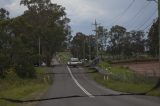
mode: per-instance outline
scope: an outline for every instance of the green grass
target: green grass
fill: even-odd
[[[59,52],[57,55],[61,62],[65,64],[67,64],[67,63],[70,59],[72,56],[70,52]]]
[[[124,92],[141,93],[150,90],[156,83],[156,78],[152,78],[141,75],[135,73],[127,67],[117,66],[118,65],[114,66],[109,64],[105,62],[101,62],[99,65],[101,68],[106,69],[107,69],[110,74],[106,79],[107,80],[104,80],[104,76],[98,73],[92,73],[91,76],[95,81],[101,84],[106,87],[117,91]],[[160,96],[160,89],[153,91],[147,94],[149,95],[156,96]]]
[[[38,77],[34,79],[22,79],[16,76],[17,75],[13,72],[9,73],[7,77],[3,79],[0,79],[0,97],[6,98],[19,99],[24,100],[28,99],[32,99],[39,98],[48,88],[51,81],[50,81],[48,76],[43,76],[39,74],[39,73],[43,73],[49,69],[50,68],[36,68],[37,73],[38,72]],[[35,105],[35,103],[25,104],[26,105],[12,103],[7,101],[1,100],[0,101],[0,106],[31,106]],[[50,79],[51,80],[51,77]]]
[[[121,81],[109,79],[111,78],[109,76],[108,80],[104,80],[104,76],[98,73],[92,73],[91,76],[95,81],[108,88],[112,89],[116,91],[125,92],[137,93],[141,93],[149,90],[154,86],[154,84],[150,84],[140,83],[136,84],[136,83],[123,82]],[[160,96],[160,89],[156,90],[155,90],[147,94],[149,95],[156,96]]]
[[[119,65],[118,67],[118,65],[116,66],[111,65],[106,62],[102,62],[104,61],[100,62],[99,66],[104,69],[107,69],[110,73],[117,74],[131,73],[132,73],[132,69],[131,71],[128,67],[123,67]]]
[[[99,67],[100,67],[105,70],[109,73],[111,78],[115,80],[126,82],[133,83],[141,83],[139,84],[143,83],[147,83],[147,84],[151,83],[155,83],[157,79],[157,78],[147,76],[139,74],[132,70],[127,67],[126,67],[119,65],[111,65],[105,62],[100,62]]]

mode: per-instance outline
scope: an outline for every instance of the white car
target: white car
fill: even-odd
[[[69,60],[67,64],[70,66],[74,66],[75,67],[81,65],[82,65],[82,61],[81,63],[78,58],[71,58],[70,61]]]

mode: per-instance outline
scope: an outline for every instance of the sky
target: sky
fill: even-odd
[[[72,30],[72,35],[76,35],[74,33],[81,32],[88,35],[93,34],[94,34],[94,25],[95,19],[99,25],[103,26],[109,30],[113,25],[120,25],[126,28],[128,31],[133,30],[144,30],[147,32],[153,22],[153,20],[157,18],[158,16],[158,9],[157,4],[153,1],[150,2],[146,0],[50,0],[53,2],[51,3],[56,3],[66,8],[67,17],[72,21],[68,24],[71,26]],[[7,9],[10,13],[10,17],[15,17],[21,15],[27,8],[22,5],[20,5],[20,0],[0,0],[0,8],[4,8]]]

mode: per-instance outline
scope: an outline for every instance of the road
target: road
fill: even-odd
[[[119,94],[119,92],[113,91],[109,89],[107,89],[98,84],[91,79],[86,72],[86,70],[80,67],[74,68],[70,68],[64,65],[62,66],[61,67],[60,65],[53,68],[53,73],[57,73],[55,74],[54,75],[54,82],[52,86],[51,86],[46,94],[44,94],[43,98],[63,97],[67,97],[66,98],[64,98],[42,101],[38,103],[38,106],[160,106],[160,98],[153,97],[147,96],[137,96],[133,95],[117,96],[93,96],[96,95],[100,95],[115,94]],[[71,96],[75,96],[73,95],[84,96],[86,97],[67,98],[68,97]]]

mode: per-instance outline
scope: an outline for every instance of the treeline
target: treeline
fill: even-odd
[[[86,35],[80,32],[76,34],[76,35],[71,42],[71,49],[72,53],[75,57],[84,58],[88,58],[86,59],[92,58],[92,59],[96,57],[97,55],[95,54],[97,54],[102,57],[103,56],[107,57],[111,59],[119,60],[130,59],[153,57],[158,57],[158,46],[159,48],[158,41],[158,18],[153,24],[149,31],[149,32],[147,35],[144,31],[140,30],[136,31],[138,30],[127,31],[127,30],[125,27],[117,25],[113,26],[110,30],[107,29],[102,26],[98,26],[98,27],[96,30],[96,36],[94,35]],[[98,48],[98,54],[97,51],[97,46]]]
[[[77,57],[81,59],[85,58],[90,59],[88,58],[92,59],[95,58],[96,54],[96,39],[94,35],[92,35],[88,36],[80,32],[76,33],[76,34],[71,41],[71,47],[70,45],[71,52],[74,57]]]
[[[44,62],[49,66],[53,55],[56,51],[60,50],[63,46],[70,29],[69,28],[68,24],[70,20],[66,17],[65,8],[59,5],[51,3],[51,0],[21,0],[20,4],[26,6],[28,9],[20,16],[14,18],[10,18],[9,16],[9,12],[3,8],[0,9],[0,77],[5,77],[7,70],[11,68],[15,71],[17,75],[23,78],[31,78],[36,76],[36,74],[34,68],[35,65],[39,65],[43,62]]]

